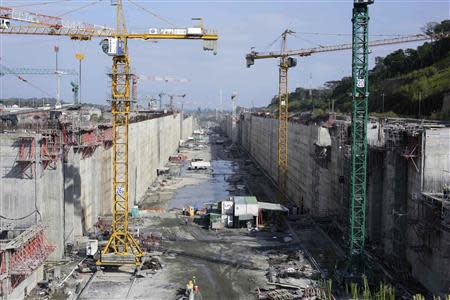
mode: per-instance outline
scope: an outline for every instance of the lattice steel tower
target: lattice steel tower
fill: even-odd
[[[279,70],[278,114],[278,194],[279,202],[285,202],[287,199],[287,181],[288,159],[288,111],[289,107],[288,102],[288,68],[296,66],[296,60],[284,54],[287,52],[287,35],[295,33],[290,30],[286,30],[282,33],[281,48],[282,57],[280,57]]]
[[[373,0],[354,0],[352,24],[353,24],[352,43],[352,78],[353,82],[352,99],[351,168],[351,175],[350,190],[351,196],[349,242],[349,255],[348,259],[350,270],[360,265],[364,254],[366,213],[366,169],[367,147],[368,100],[368,25],[369,19],[368,6],[374,2]]]

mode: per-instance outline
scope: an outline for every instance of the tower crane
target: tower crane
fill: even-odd
[[[28,13],[23,17],[17,17],[17,9],[1,7],[0,12],[1,25],[0,34],[33,35],[65,36],[75,40],[90,40],[94,38],[103,38],[101,45],[103,52],[112,57],[112,68],[111,107],[113,118],[113,193],[112,205],[113,215],[111,236],[102,250],[98,265],[118,266],[128,264],[139,266],[144,254],[136,240],[129,231],[128,212],[128,148],[129,116],[132,100],[130,96],[130,59],[128,53],[128,40],[132,39],[149,40],[167,39],[180,40],[204,40],[203,50],[216,52],[217,34],[204,29],[202,18],[200,26],[187,28],[161,29],[152,28],[147,32],[128,32],[126,28],[122,0],[112,1],[112,5],[116,6],[115,29],[91,24],[69,22],[57,17],[40,16],[40,14]],[[11,20],[34,24],[29,26],[11,24]]]
[[[175,110],[174,101],[175,98],[182,98],[186,97],[186,94],[173,94],[161,93],[159,94],[160,100],[162,96],[168,96],[170,101],[169,103],[169,107],[171,111],[173,111]]]
[[[190,82],[188,79],[184,78],[177,78],[170,76],[145,75],[139,74],[133,74],[131,75],[132,87],[132,97],[134,101],[137,101],[137,86],[138,82],[147,80],[152,81],[162,81],[168,83],[186,83]]]
[[[0,77],[8,74],[11,75],[25,75],[23,74],[30,75],[54,75],[55,73],[55,69],[53,68],[38,68],[16,67],[7,67],[3,65],[0,64]],[[78,76],[78,72],[76,70],[70,69],[59,69],[58,71],[62,75],[74,76]]]
[[[72,83],[70,83],[72,87],[73,97],[74,99],[73,100],[74,104],[78,104],[79,100],[78,102],[79,97],[78,99],[80,85],[77,83],[73,81],[70,82]]]
[[[278,197],[280,202],[284,202],[287,197],[286,185],[287,183],[288,155],[288,74],[288,69],[296,66],[297,60],[289,55],[287,53],[287,36],[295,33],[287,28],[281,35],[281,51],[275,56],[272,52],[268,55],[260,56],[257,52],[253,51],[246,56],[247,64],[247,68],[254,64],[254,59],[271,58],[279,58],[279,73],[278,96],[278,178],[277,182],[278,186]]]
[[[19,80],[29,83],[28,81],[24,79],[21,75],[53,75],[57,74],[60,76],[77,76],[78,72],[72,69],[59,69],[56,72],[54,68],[26,68],[22,67],[16,68],[7,67],[1,64],[0,65],[0,77],[7,75],[13,75],[18,76]],[[73,93],[75,98],[78,93],[78,83],[72,81],[71,84]],[[74,104],[77,104],[77,99],[74,98]],[[76,84],[76,92],[74,86]]]
[[[449,33],[431,34],[417,34],[388,39],[368,41],[368,5],[372,4],[374,0],[354,0],[353,16],[352,20],[353,26],[352,43],[291,50],[285,50],[286,38],[292,31],[286,30],[282,35],[282,46],[280,52],[262,52],[252,51],[246,55],[246,64],[249,68],[258,59],[280,58],[279,66],[278,117],[278,182],[279,190],[285,191],[286,185],[287,169],[288,113],[288,69],[296,65],[293,56],[306,57],[314,54],[352,49],[352,76],[353,80],[352,131],[351,181],[350,186],[351,193],[349,221],[350,225],[349,234],[349,249],[348,258],[349,268],[357,268],[364,254],[365,230],[366,174],[367,139],[366,134],[368,111],[368,52],[370,47],[449,38]]]
[[[349,241],[348,264],[349,272],[352,272],[360,267],[363,260],[365,242],[366,204],[366,184],[367,144],[368,100],[369,95],[368,82],[368,65],[369,37],[368,33],[369,21],[369,13],[368,6],[373,4],[374,0],[354,0],[352,19],[352,110],[351,153],[350,208],[349,225]]]

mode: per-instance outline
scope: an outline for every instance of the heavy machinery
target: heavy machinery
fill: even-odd
[[[374,0],[354,0],[353,16],[352,20],[353,26],[352,43],[294,50],[288,50],[284,48],[286,36],[293,32],[286,30],[282,35],[282,50],[278,52],[260,52],[252,51],[246,55],[246,64],[248,68],[258,59],[280,58],[279,72],[278,111],[278,140],[279,158],[278,162],[279,174],[278,183],[280,191],[286,189],[286,176],[284,172],[287,168],[288,113],[288,69],[296,65],[296,61],[291,56],[304,57],[319,53],[347,50],[352,49],[352,73],[353,83],[352,130],[351,173],[350,192],[351,190],[349,225],[349,243],[348,264],[350,270],[360,267],[364,252],[365,226],[366,180],[366,169],[367,141],[366,134],[368,111],[368,53],[370,47],[448,38],[450,34],[436,34],[432,35],[422,34],[411,35],[368,42],[368,5],[372,4]]]
[[[101,45],[104,53],[112,57],[113,62],[112,67],[111,108],[113,116],[113,201],[112,209],[113,213],[112,230],[110,238],[101,253],[101,258],[97,261],[97,265],[110,266],[117,266],[128,264],[139,266],[144,254],[136,240],[129,231],[128,212],[128,136],[129,116],[132,100],[130,96],[131,87],[130,60],[128,54],[128,39],[135,39],[148,40],[169,39],[182,40],[186,39],[204,41],[203,50],[216,52],[217,34],[209,32],[203,28],[203,19],[200,26],[186,28],[164,29],[151,28],[147,33],[139,33],[127,32],[123,10],[122,0],[111,1],[116,8],[115,29],[91,24],[68,22],[60,18],[25,12],[21,14],[14,8],[0,8],[0,19],[31,23],[34,26],[27,26],[15,25],[10,23],[0,28],[0,34],[66,36],[74,40],[90,40],[94,38],[103,38]]]

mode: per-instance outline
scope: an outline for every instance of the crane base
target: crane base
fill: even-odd
[[[100,258],[96,263],[99,266],[114,266],[131,265],[140,266],[141,263],[139,259],[135,256],[131,254],[127,255],[111,253],[109,254],[102,254]]]

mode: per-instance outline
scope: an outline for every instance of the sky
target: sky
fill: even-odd
[[[246,68],[245,56],[253,46],[258,51],[277,51],[280,47],[279,41],[272,44],[287,27],[297,33],[288,39],[288,49],[296,49],[347,43],[351,42],[351,20],[353,0],[244,1],[236,0],[198,1],[178,1],[123,0],[128,32],[147,32],[149,28],[173,28],[185,28],[193,25],[192,17],[204,17],[205,28],[217,30],[219,37],[217,55],[202,50],[202,42],[193,40],[148,42],[136,40],[129,43],[129,53],[134,74],[168,76],[190,79],[188,83],[166,83],[158,81],[140,81],[138,88],[139,99],[143,99],[147,96],[156,96],[160,93],[186,94],[185,107],[219,108],[227,109],[231,107],[230,96],[236,91],[238,105],[246,107],[267,105],[278,90],[278,71],[276,59],[257,60],[252,68]],[[82,101],[105,105],[109,94],[107,73],[111,68],[111,58],[102,52],[97,39],[85,42],[72,41],[66,37],[0,35],[0,63],[8,67],[36,67],[55,68],[54,45],[59,45],[59,68],[78,69],[78,62],[74,56],[78,51],[86,54],[82,65]],[[377,0],[370,7],[370,40],[390,38],[394,35],[418,34],[427,22],[439,22],[450,17],[450,0]],[[110,5],[110,0],[18,0],[12,1],[0,0],[0,6],[15,6],[19,9],[62,17],[68,20],[85,22],[114,27],[115,7]],[[339,79],[351,74],[351,51],[341,51],[314,55],[304,58],[298,58],[298,65],[289,71],[289,86],[291,91],[298,87],[314,88],[321,87],[326,81]],[[52,76],[23,76],[38,89],[22,82],[9,74],[0,78],[0,98],[56,96],[56,79]],[[370,56],[371,68],[376,56],[384,56],[399,48],[414,48],[421,43],[411,43],[372,48]],[[61,85],[62,100],[71,101],[73,97],[70,82],[76,78],[64,76]],[[220,99],[222,93],[222,106]]]

